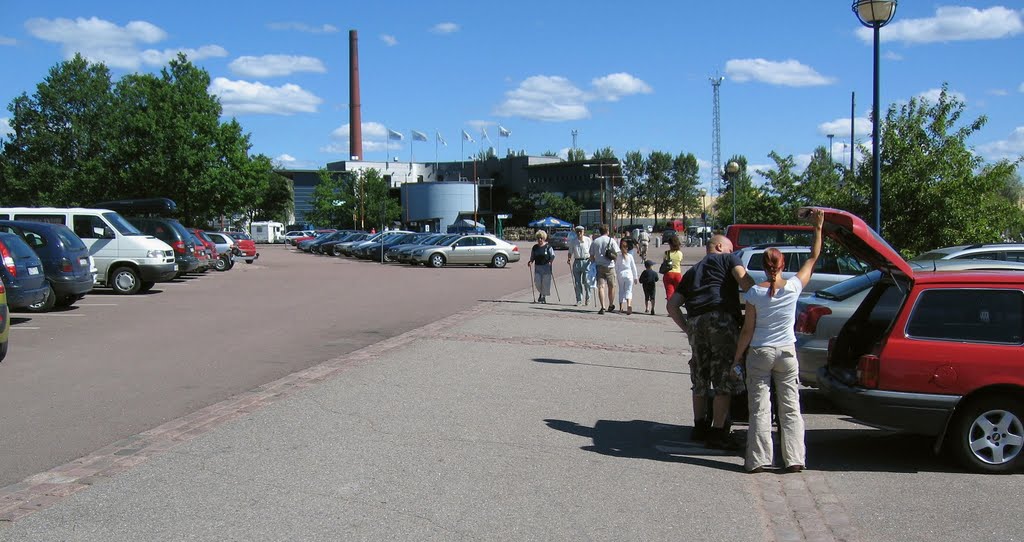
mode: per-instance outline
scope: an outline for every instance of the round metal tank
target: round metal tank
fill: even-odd
[[[427,182],[425,183],[407,183],[402,185],[403,222],[434,223],[432,230],[445,232],[448,226],[456,221],[460,213],[473,214],[476,203],[475,196],[477,187],[471,182]]]

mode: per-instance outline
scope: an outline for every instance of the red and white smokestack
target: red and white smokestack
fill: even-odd
[[[355,160],[363,160],[361,132],[361,114],[358,57],[358,39],[356,30],[350,30],[349,34],[350,50],[350,67],[349,78],[350,87],[349,91],[350,99],[349,109],[350,113],[350,159]]]

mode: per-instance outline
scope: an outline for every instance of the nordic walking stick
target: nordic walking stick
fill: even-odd
[[[554,274],[553,267],[553,263],[552,261],[551,268],[552,266],[551,278],[556,294],[556,298],[560,304],[560,302],[561,302],[559,293],[558,291],[556,278]]]
[[[528,271],[530,276],[531,288],[531,298],[533,303],[536,303],[536,298],[534,280],[534,275],[532,266],[528,266]]]

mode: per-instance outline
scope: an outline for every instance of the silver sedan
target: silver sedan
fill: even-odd
[[[427,246],[419,248],[411,254],[411,263],[422,263],[432,267],[439,268],[448,264],[467,265],[486,265],[498,268],[503,268],[509,263],[520,261],[520,254],[517,246],[490,235],[467,235],[447,244],[435,246]]]

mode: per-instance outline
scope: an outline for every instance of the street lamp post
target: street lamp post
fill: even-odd
[[[737,224],[737,211],[736,188],[737,173],[739,172],[740,168],[739,164],[734,161],[730,161],[726,167],[726,171],[729,177],[732,195],[732,224]]]
[[[701,242],[701,246],[706,246],[707,242],[707,224],[706,203],[706,199],[707,191],[703,187],[700,191],[702,202],[702,223]]]
[[[828,153],[829,159],[831,164],[833,160],[833,142],[834,134],[828,134],[827,136],[829,143]]]
[[[865,26],[873,29],[873,94],[872,117],[872,148],[873,170],[872,200],[874,228],[877,233],[881,234],[881,181],[880,154],[879,97],[880,59],[879,32],[880,28],[890,22],[895,13],[897,0],[856,0],[851,6],[861,23]]]

